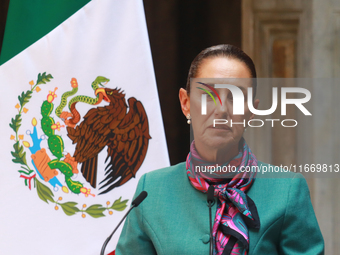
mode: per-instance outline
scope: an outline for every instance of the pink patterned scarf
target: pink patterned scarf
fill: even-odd
[[[203,160],[198,154],[193,140],[186,162],[187,175],[193,187],[202,192],[206,193],[210,184],[214,185],[215,191],[214,196],[218,198],[218,202],[213,229],[213,237],[214,255],[224,255],[228,254],[237,255],[244,255],[248,254],[249,244],[248,227],[259,229],[260,222],[255,204],[245,193],[251,186],[255,179],[256,171],[241,171],[245,169],[252,169],[252,166],[257,166],[257,159],[248,146],[243,138],[240,140],[240,147],[239,154],[231,160],[220,167],[224,167],[230,166],[236,172],[228,174],[233,178],[227,184],[225,179],[221,179],[221,175],[215,174],[218,178],[212,177],[204,171],[197,171],[197,169],[208,169],[206,167],[217,166]]]

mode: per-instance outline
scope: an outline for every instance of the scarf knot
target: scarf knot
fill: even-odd
[[[214,255],[235,254],[247,254],[249,246],[249,237],[248,228],[260,228],[260,222],[255,204],[245,192],[251,187],[255,179],[256,171],[249,171],[253,166],[257,166],[257,159],[248,146],[242,137],[240,149],[238,155],[226,163],[220,166],[211,164],[211,162],[207,162],[200,157],[196,150],[194,141],[192,142],[186,163],[187,174],[190,182],[194,188],[206,194],[209,185],[213,185],[215,189],[214,196],[218,198],[218,201],[213,228],[213,237]],[[223,173],[214,171],[217,169],[224,170]],[[248,169],[248,171],[243,170]]]

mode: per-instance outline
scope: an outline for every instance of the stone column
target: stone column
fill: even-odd
[[[290,78],[298,77],[311,78],[340,77],[340,0],[242,0],[242,49],[253,58],[256,65],[259,77],[273,78],[277,77]],[[312,100],[307,104],[313,116],[307,118],[297,109],[288,109],[288,114],[299,121],[298,127],[294,130],[282,130],[282,128],[270,128],[248,129],[245,137],[260,160],[275,164],[281,163],[286,164],[333,164],[340,163],[339,153],[340,149],[340,113],[339,108],[340,82],[332,83],[320,79],[304,85],[312,94]],[[312,201],[326,244],[326,254],[337,254],[340,249],[340,221],[338,215],[340,208],[340,178],[319,178],[320,175],[307,180],[311,191]],[[267,110],[271,105],[271,86],[263,86],[259,91],[260,106]],[[280,116],[274,113],[272,118]]]

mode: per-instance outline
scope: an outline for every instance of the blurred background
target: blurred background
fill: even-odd
[[[210,1],[196,0],[143,0],[162,114],[171,164],[176,164],[185,160],[189,149],[190,130],[181,111],[178,96],[179,88],[184,87],[191,62],[200,51],[209,46],[226,43],[240,47],[254,60],[259,78],[340,78],[340,0],[214,0]],[[299,124],[298,128],[284,130],[280,126],[270,129],[250,129],[246,134],[246,139],[259,160],[277,165],[302,164],[339,164],[340,138],[339,83],[329,82],[324,83],[312,81],[306,88],[312,93],[312,99],[308,106],[314,116],[306,121],[296,108],[289,108],[286,119],[293,118],[298,120]],[[322,178],[316,177],[307,179],[311,193],[312,202],[325,240],[327,254],[340,254],[340,220],[338,216],[340,209],[340,178]],[[9,0],[0,0],[0,46],[3,38]],[[267,93],[272,88],[264,88],[263,92],[258,91],[262,106],[272,102]],[[278,118],[277,112],[271,118]]]

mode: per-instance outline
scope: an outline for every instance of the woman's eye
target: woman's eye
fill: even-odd
[[[212,100],[212,97],[214,98],[216,98],[216,95],[214,93],[210,92],[211,96],[209,94],[206,94],[207,95],[207,97],[209,100]],[[211,97],[211,96],[213,96]]]

